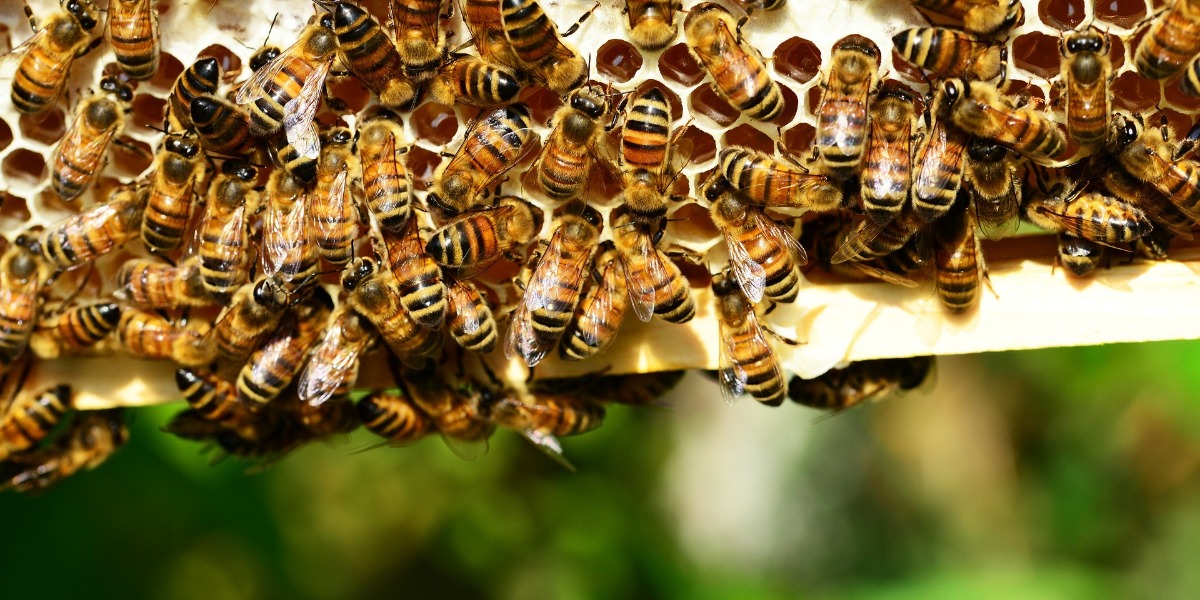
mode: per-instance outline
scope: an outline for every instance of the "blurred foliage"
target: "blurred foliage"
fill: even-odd
[[[1196,598],[1200,590],[1200,475],[1200,345],[1192,341],[1009,353],[941,360],[936,388],[824,419],[816,412],[790,405],[773,410],[746,403],[730,408],[697,376],[673,400],[672,410],[612,409],[605,427],[564,444],[579,473],[567,473],[513,434],[497,433],[488,454],[472,463],[458,459],[436,438],[408,447],[352,452],[376,443],[363,431],[341,442],[303,449],[256,475],[232,460],[211,467],[196,446],[157,432],[178,406],[137,410],[130,444],[99,470],[82,474],[39,496],[3,494],[0,504],[8,518],[0,597],[305,598],[371,597],[401,594],[500,598],[842,598],[878,600],[961,598]]]

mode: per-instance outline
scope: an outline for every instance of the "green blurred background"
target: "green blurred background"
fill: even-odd
[[[3,494],[0,509],[5,518],[0,597],[311,598],[445,595],[504,598],[844,598],[882,600],[913,598],[1200,598],[1200,343],[1174,342],[943,358],[939,361],[936,387],[830,417],[791,404],[772,410],[748,401],[729,408],[702,377],[690,375],[668,410],[613,408],[603,429],[564,443],[579,473],[567,473],[510,432],[495,435],[488,454],[474,462],[461,461],[436,438],[408,448],[384,448],[351,454],[375,441],[362,431],[347,442],[305,448],[263,473],[246,476],[245,465],[227,461],[213,468],[195,446],[156,431],[178,406],[137,410],[130,444],[99,470],[78,475],[42,496]]]

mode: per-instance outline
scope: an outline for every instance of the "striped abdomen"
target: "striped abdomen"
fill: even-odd
[[[745,372],[744,391],[760,402],[773,406],[781,403],[786,393],[786,384],[772,348],[763,342],[760,326],[751,306],[746,306],[745,311],[738,317],[728,319],[734,315],[722,315],[722,324],[729,329],[722,342],[729,346],[729,354],[733,362]]]
[[[238,288],[248,280],[247,257],[245,252],[247,233],[245,221],[246,207],[244,203],[240,203],[227,212],[218,212],[214,199],[210,198],[206,213],[200,226],[198,251],[201,281],[208,293],[215,298],[228,300]]]
[[[194,98],[191,103],[189,113],[203,147],[207,153],[237,156],[242,156],[252,151],[258,141],[250,134],[251,118],[248,112],[235,104],[215,96],[207,95]]]
[[[163,172],[159,172],[151,189],[147,206],[143,214],[141,229],[141,235],[148,249],[160,253],[166,253],[178,247],[182,242],[190,217],[195,194],[193,187],[194,173],[189,173],[183,181],[173,180],[171,176]]]
[[[383,229],[394,232],[402,231],[411,216],[411,186],[410,176],[404,164],[396,155],[398,128],[391,124],[374,124],[368,123],[360,130],[359,151],[366,205],[368,209],[376,218]]]
[[[9,406],[0,423],[0,460],[6,460],[9,456],[31,449],[44,439],[57,425],[72,403],[72,391],[69,385],[62,384],[35,394],[20,397]]]
[[[978,303],[981,276],[976,254],[977,248],[974,223],[969,208],[964,204],[959,204],[960,208],[949,213],[934,224],[936,274],[935,283],[938,295],[945,308],[953,313],[962,313],[972,308]]]
[[[587,291],[579,305],[575,318],[563,338],[560,348],[560,355],[566,360],[582,360],[600,353],[607,349],[615,339],[628,308],[628,293],[624,274],[614,256],[610,255],[598,281]]]
[[[89,35],[76,18],[64,11],[50,16],[42,25],[43,34],[38,42],[31,45],[23,55],[13,76],[11,97],[14,106],[20,113],[37,114],[47,109],[57,99],[64,87],[71,67],[78,53],[89,44]]]
[[[334,31],[337,37],[341,55],[350,71],[366,86],[377,94],[383,93],[388,87],[390,81],[404,70],[401,58],[394,45],[377,22],[366,11],[348,3],[339,3],[334,11]],[[405,11],[400,1],[392,4],[401,16]],[[436,1],[433,11],[437,11]]]
[[[1191,0],[1176,0],[1166,12],[1153,22],[1149,31],[1142,39],[1135,53],[1135,65],[1139,73],[1148,78],[1156,80],[1166,79],[1179,71],[1186,62],[1200,52],[1200,8],[1193,7]]]
[[[308,331],[306,335],[302,335],[297,319],[293,316],[286,319],[250,356],[238,375],[236,386],[241,399],[249,403],[266,404],[278,397],[300,372],[319,331]]]
[[[468,55],[455,60],[442,69],[439,78],[443,84],[449,86],[454,100],[475,106],[493,106],[507,103],[515,98],[521,89],[521,83],[510,69],[488,62],[477,57]]]
[[[426,246],[426,250],[437,263],[453,268],[470,267],[485,263],[500,255],[504,250],[495,217],[484,211],[475,211],[446,225],[434,234]]]
[[[622,133],[621,142],[621,158],[623,166],[627,169],[643,169],[656,173],[661,172],[667,163],[670,128],[670,109],[660,88],[652,87],[637,99],[629,110]]]
[[[109,14],[107,36],[110,46],[121,69],[133,79],[142,80],[151,78],[157,70],[159,60],[158,23],[152,0],[111,0],[109,6]]]
[[[489,353],[494,349],[497,337],[495,320],[491,309],[480,293],[470,282],[455,280],[446,290],[448,304],[446,318],[451,335],[460,346],[469,351],[480,353]]]
[[[357,413],[364,427],[370,431],[395,443],[406,443],[416,441],[438,430],[435,422],[413,402],[401,393],[378,390],[363,398],[357,405]]]
[[[501,0],[501,19],[505,33],[516,55],[523,61],[532,65],[539,65],[556,51],[561,43],[556,25],[546,15],[536,0]]]
[[[87,100],[81,105],[71,130],[54,151],[50,167],[52,187],[63,200],[72,200],[79,197],[91,184],[102,167],[107,154],[109,144],[116,132],[124,124],[123,108],[115,101],[105,97],[96,97]]]
[[[46,230],[39,236],[43,257],[62,268],[67,268],[92,261],[123,246],[138,236],[144,199],[140,192],[132,189],[128,196],[115,194],[106,204],[100,204],[72,216],[57,226]]]
[[[6,282],[6,289],[0,290],[0,362],[10,363],[23,353],[29,342],[30,337],[37,322],[40,309],[39,291],[41,286],[35,278],[31,278],[24,284],[15,281]]]
[[[911,104],[900,106],[905,101],[894,98],[882,97],[876,100],[872,109],[870,142],[867,146],[861,178],[862,186],[861,193],[864,211],[875,223],[883,223],[897,216],[908,196],[912,171],[911,154],[911,143],[912,111]]]
[[[170,117],[176,121],[172,125],[172,129],[185,130],[192,127],[191,109],[192,101],[197,97],[216,94],[219,85],[221,72],[217,59],[211,57],[198,60],[186,69],[176,80],[172,88],[169,98]]]
[[[928,138],[918,151],[914,161],[912,192],[912,204],[916,215],[926,222],[931,222],[946,214],[953,204],[961,185],[963,169],[963,159],[967,138],[965,133],[943,120],[937,120],[928,134]]]
[[[51,327],[38,332],[39,336],[45,335],[48,342],[46,350],[40,349],[38,342],[34,342],[33,348],[41,358],[52,358],[84,349],[94,345],[105,338],[116,328],[122,313],[120,305],[108,302],[74,308],[58,316]]]
[[[306,80],[315,70],[314,65],[297,55],[282,55],[276,60],[285,61],[273,77],[263,85],[262,93],[257,95],[249,105],[250,131],[255,136],[264,137],[274,134],[282,128],[284,116],[284,106],[299,95]]]
[[[559,132],[555,131],[544,147],[537,164],[537,180],[547,196],[556,201],[564,201],[574,197],[581,193],[588,179],[592,161],[592,154],[586,144],[572,142]]]
[[[384,235],[392,272],[397,282],[397,290],[402,305],[416,321],[426,328],[435,329],[440,327],[446,312],[446,290],[441,275],[441,269],[435,260],[425,251],[417,229],[416,220],[411,220],[407,231],[402,235]]]
[[[176,371],[176,382],[179,390],[192,409],[208,420],[235,428],[242,423],[254,419],[250,407],[239,400],[236,386],[212,373],[199,371],[187,368],[181,368]]]
[[[1067,203],[1060,218],[1055,219],[1066,232],[1076,236],[1109,245],[1130,242],[1147,234],[1152,230],[1153,226],[1142,210],[1127,203],[1102,194],[1093,192],[1085,194]]]

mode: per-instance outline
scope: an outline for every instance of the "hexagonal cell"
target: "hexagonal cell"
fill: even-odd
[[[563,105],[562,99],[558,94],[540,86],[530,86],[522,89],[518,97],[519,101],[525,103],[529,107],[533,121],[538,124],[547,124],[556,110]]]
[[[148,94],[136,94],[132,103],[133,111],[133,123],[139,127],[163,127],[167,101]]]
[[[150,79],[149,84],[164,90],[169,90],[173,85],[175,81],[184,70],[184,66],[180,60],[169,53],[163,52],[160,56],[158,69],[153,77]]]
[[[708,209],[695,202],[690,202],[684,204],[671,214],[667,227],[668,234],[674,239],[685,243],[702,244],[710,242],[718,238],[721,234],[719,230],[713,223]]]
[[[1192,118],[1187,115],[1175,110],[1168,108],[1163,108],[1158,110],[1146,117],[1146,122],[1148,126],[1157,126],[1165,121],[1177,138],[1183,136],[1189,131],[1193,124]]]
[[[1175,77],[1164,83],[1163,90],[1163,95],[1166,102],[1176,108],[1194,112],[1200,111],[1200,98],[1187,95],[1181,90],[1179,77]]]
[[[695,264],[689,261],[672,257],[673,262],[680,268],[681,274],[688,280],[690,288],[697,289],[705,289],[711,286],[712,275],[704,264]]]
[[[672,121],[677,121],[682,118],[683,112],[681,99],[672,89],[660,81],[653,79],[647,79],[636,88],[633,97],[638,97],[646,91],[652,88],[658,88],[663,94],[670,107]]]
[[[1146,79],[1135,72],[1131,71],[1119,75],[1112,84],[1114,103],[1118,108],[1139,112],[1154,107],[1160,100],[1160,83]]]
[[[420,138],[436,145],[444,145],[450,142],[458,132],[459,124],[453,107],[431,102],[422,105],[414,111],[411,122],[416,135]]]
[[[1125,64],[1126,56],[1126,46],[1124,40],[1118,35],[1110,33],[1108,35],[1110,43],[1110,50],[1109,59],[1114,72],[1118,70]]]
[[[1134,26],[1148,14],[1145,0],[1094,0],[1093,7],[1095,18],[1099,21],[1125,28],[1130,28]]]
[[[13,142],[14,138],[13,133],[11,128],[5,120],[0,119],[0,151],[5,150]]]
[[[22,148],[18,148],[5,157],[0,166],[0,173],[10,180],[19,180],[34,184],[39,183],[44,175],[46,164],[41,154]]]
[[[218,44],[213,44],[201,50],[197,55],[196,60],[204,58],[215,58],[218,62],[222,75],[222,80],[228,83],[236,80],[240,75],[242,64],[241,58],[234,52],[222,45]]]
[[[727,127],[736,121],[740,115],[740,111],[729,104],[708,85],[697,87],[689,96],[689,104],[693,113],[709,118],[721,127]]]
[[[339,78],[330,78],[327,84],[331,96],[344,104],[346,108],[345,112],[356,113],[362,110],[371,101],[371,92],[356,77],[343,77]]]
[[[1038,11],[1039,17],[1043,23],[1050,27],[1064,31],[1074,29],[1080,25],[1086,17],[1085,0],[1038,0]]]
[[[31,218],[31,214],[26,199],[3,191],[0,195],[0,223],[4,224],[6,230],[11,230],[20,224],[27,223]]]
[[[813,43],[803,38],[793,37],[786,40],[777,46],[773,54],[773,62],[775,71],[800,83],[806,83],[814,78],[820,71],[822,59],[820,49]]]
[[[1042,108],[1046,107],[1047,101],[1046,94],[1042,87],[1023,80],[1015,79],[1010,79],[1003,93],[1015,103],[1026,104],[1032,104],[1037,107]]]
[[[659,56],[659,68],[664,77],[682,85],[690,87],[700,82],[707,74],[691,55],[685,43],[679,43],[669,48]]]
[[[30,139],[49,145],[57,142],[64,135],[66,128],[66,118],[61,108],[56,106],[39,115],[21,115],[18,121],[19,130],[23,138]]]
[[[598,71],[614,81],[624,83],[633,78],[641,68],[643,64],[643,59],[639,51],[630,43],[620,39],[611,39],[603,44],[596,52],[596,67]]]
[[[794,156],[802,156],[810,153],[815,136],[815,127],[808,123],[799,123],[783,132],[782,138],[783,146],[788,152]]]
[[[123,138],[121,144],[111,144],[109,158],[119,174],[129,177],[136,177],[146,171],[154,160],[154,150],[147,143],[137,140]]]
[[[428,190],[432,182],[436,170],[443,159],[439,154],[414,145],[410,148],[406,158],[406,165],[413,178],[414,186],[417,190],[424,191]]]
[[[748,123],[744,123],[726,132],[722,139],[723,147],[734,146],[747,147],[768,154],[773,154],[775,147],[774,140],[769,136]]]
[[[806,92],[806,108],[809,115],[815,115],[820,106],[820,103],[824,92],[820,86],[813,86]]]
[[[1015,65],[1019,68],[1043,78],[1049,79],[1059,75],[1061,67],[1061,55],[1059,51],[1059,38],[1035,31],[1024,34],[1014,40],[1012,46],[1012,58]]]
[[[680,135],[680,140],[685,142],[691,146],[691,163],[696,164],[703,163],[713,159],[716,155],[716,146],[713,137],[694,125],[689,125],[685,131]]]

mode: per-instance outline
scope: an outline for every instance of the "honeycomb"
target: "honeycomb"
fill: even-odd
[[[775,330],[804,344],[774,347],[785,370],[809,379],[853,360],[1115,342],[1200,337],[1200,324],[1189,311],[1200,298],[1193,247],[1173,247],[1171,261],[1118,263],[1085,282],[1053,272],[1054,238],[1035,234],[984,244],[993,294],[984,293],[979,309],[965,316],[948,316],[930,289],[906,289],[878,282],[844,281],[805,282],[795,304],[781,305],[762,319]],[[602,0],[600,6],[568,41],[589,57],[594,80],[624,93],[654,83],[670,91],[675,127],[685,126],[695,151],[673,191],[688,197],[715,166],[717,150],[732,144],[773,152],[777,140],[799,157],[807,154],[815,132],[813,113],[820,98],[819,80],[835,41],[850,32],[872,38],[882,50],[882,73],[924,93],[926,80],[891,51],[893,34],[929,21],[907,2],[888,0],[791,1],[780,12],[754,11],[743,32],[768,60],[786,101],[781,115],[769,123],[750,121],[712,92],[705,73],[688,54],[681,34],[662,52],[640,52],[628,42],[621,2]],[[245,79],[250,54],[266,41],[286,48],[314,13],[309,6],[279,0],[157,0],[164,51],[157,74],[137,87],[132,116],[121,135],[129,144],[115,147],[99,180],[81,201],[87,207],[119,184],[146,175],[158,141],[166,95],[178,74],[200,56],[220,59],[228,82]],[[1187,131],[1200,102],[1179,93],[1173,81],[1163,85],[1137,76],[1129,59],[1137,26],[1150,10],[1143,0],[1025,0],[1026,20],[1006,37],[1010,57],[1008,93],[1051,104],[1057,99],[1060,32],[1094,22],[1111,36],[1116,107],[1162,115],[1179,131]],[[74,211],[49,193],[44,161],[72,119],[71,107],[92,88],[114,59],[104,45],[76,62],[64,97],[43,121],[16,115],[7,92],[0,94],[0,227],[9,239],[28,226],[52,224]],[[538,367],[538,377],[571,376],[603,370],[614,374],[691,368],[712,370],[718,366],[718,327],[704,266],[688,270],[697,304],[697,317],[683,326],[626,319],[615,345],[599,358],[574,364],[550,359]],[[80,409],[177,401],[172,365],[110,356],[39,362],[34,383],[71,381]],[[412,148],[406,158],[419,192],[428,188],[441,155],[456,150],[475,111],[425,103],[403,118]],[[724,263],[721,238],[701,203],[691,200],[673,205],[666,240],[706,257],[710,270]],[[19,2],[6,2],[0,9],[0,52],[8,51],[31,35]],[[541,135],[561,98],[542,88],[523,90]],[[509,174],[505,189],[548,209],[550,203],[524,175],[531,156]],[[356,112],[367,106],[371,95],[351,78],[331,80],[334,94]],[[617,182],[598,176],[593,178],[592,203],[605,217],[620,201]],[[547,14],[564,28],[593,6],[588,1],[543,2]],[[443,21],[453,48],[470,38],[458,15]],[[384,369],[365,367],[359,384],[369,387],[385,379]],[[45,15],[59,8],[53,0],[30,0],[34,15]],[[369,0],[362,5],[381,19],[387,14],[383,0]],[[524,378],[525,366],[516,360],[507,365],[511,379]],[[0,69],[0,81],[11,82],[14,60]],[[544,218],[541,234],[548,240],[555,223]],[[353,128],[354,113],[342,117]]]

